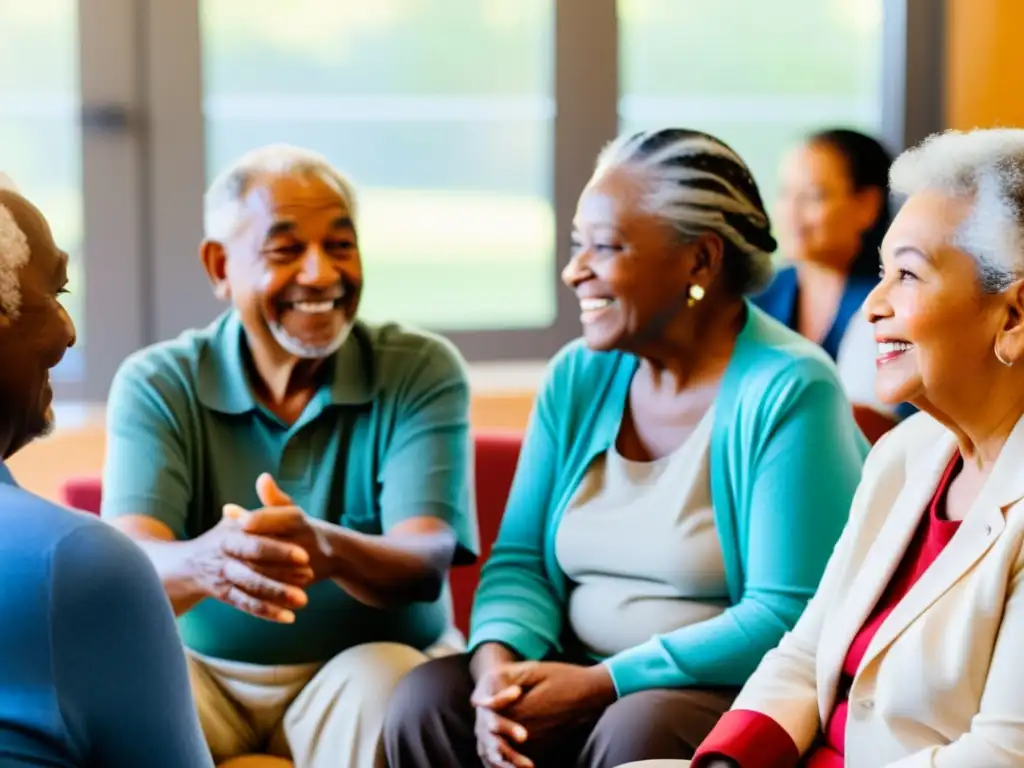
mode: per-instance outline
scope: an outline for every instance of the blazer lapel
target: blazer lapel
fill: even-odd
[[[905,629],[958,581],[987,552],[1005,526],[1004,509],[1024,496],[1024,473],[1020,472],[1019,458],[1024,450],[1024,418],[1017,424],[1000,453],[992,472],[954,537],[882,624],[869,646],[862,663],[862,669],[887,648]],[[932,492],[937,482],[937,477],[932,484]]]
[[[873,610],[896,570],[917,528],[923,513],[956,446],[950,434],[948,440],[940,440],[925,450],[925,456],[917,461],[908,462],[906,481],[886,517],[848,589],[846,597],[834,611],[836,618],[836,632],[826,645],[828,650],[822,654],[821,669],[831,675],[824,680],[820,702],[825,717],[831,709],[835,688],[842,673],[842,666],[853,640]]]
[[[991,503],[1004,510],[1024,497],[1024,472],[1021,471],[1020,458],[1024,453],[1024,417],[1022,417],[1015,426],[1002,450],[987,484],[983,491],[984,496],[991,490]]]

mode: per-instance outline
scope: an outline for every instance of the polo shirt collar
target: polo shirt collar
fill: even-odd
[[[7,485],[16,487],[18,485],[10,471],[7,467],[6,464],[0,461],[0,485]]]
[[[229,414],[242,414],[261,408],[250,386],[247,362],[247,339],[237,311],[230,310],[217,320],[200,354],[197,369],[197,393],[199,401],[207,408]],[[340,349],[325,363],[330,374],[318,393],[317,398],[326,397],[329,404],[346,405],[364,404],[373,399],[376,386],[371,332],[360,322],[356,321],[349,337]]]

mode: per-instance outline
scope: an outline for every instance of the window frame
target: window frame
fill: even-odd
[[[79,0],[81,98],[84,105],[82,147],[86,266],[85,320],[88,336],[83,380],[56,382],[58,398],[102,400],[119,363],[135,349],[209,322],[224,306],[215,300],[198,261],[197,247],[202,234],[202,198],[206,180],[199,0]],[[554,90],[556,108],[551,165],[555,236],[556,319],[550,326],[538,329],[473,331],[431,328],[451,339],[471,363],[545,360],[579,332],[578,305],[569,291],[561,287],[560,273],[568,259],[571,222],[578,194],[590,175],[597,152],[618,130],[618,25],[615,0],[556,0]],[[888,0],[884,1],[882,137],[896,151],[943,127],[945,0]],[[125,116],[120,126],[86,126],[95,106],[109,107]]]
[[[146,206],[143,194],[143,112],[140,96],[145,85],[139,67],[138,33],[140,21],[138,0],[77,0],[78,97],[83,213],[83,283],[78,289],[84,292],[81,321],[87,337],[82,349],[82,374],[76,378],[56,370],[52,384],[57,401],[105,401],[111,378],[123,359],[153,338],[146,327],[146,260],[143,256]]]

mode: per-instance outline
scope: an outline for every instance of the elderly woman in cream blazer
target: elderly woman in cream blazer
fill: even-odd
[[[864,304],[878,343],[876,390],[888,402],[910,401],[923,411],[889,433],[869,456],[847,525],[817,592],[796,627],[764,659],[735,702],[698,750],[690,768],[994,768],[1024,765],[1024,329],[1024,129],[942,133],[898,158],[892,170],[893,189],[909,197],[886,236],[882,251],[883,280]],[[665,761],[644,766],[687,764]]]

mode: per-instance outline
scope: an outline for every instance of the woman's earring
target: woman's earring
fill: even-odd
[[[994,348],[994,352],[996,357],[999,362],[1005,366],[1010,367],[1014,364],[1013,361],[1009,361],[1004,359],[999,352],[998,348]]]
[[[705,294],[705,290],[699,285],[694,284],[690,286],[688,294],[687,306],[691,308],[704,298]]]

